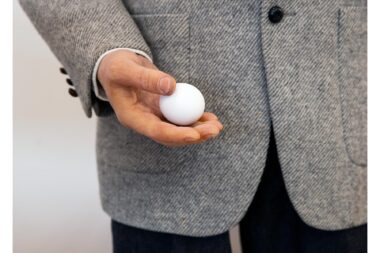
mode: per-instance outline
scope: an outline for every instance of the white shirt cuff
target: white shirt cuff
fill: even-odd
[[[120,50],[127,50],[143,56],[153,63],[153,61],[148,54],[140,50],[129,48],[116,48],[106,52],[99,57],[96,63],[93,71],[92,78],[93,89],[95,94],[97,98],[104,101],[108,101],[104,90],[100,83],[97,82],[97,74],[100,63],[103,58],[108,54],[115,51]]]

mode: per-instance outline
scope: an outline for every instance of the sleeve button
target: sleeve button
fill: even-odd
[[[73,83],[71,79],[66,79],[67,84],[71,86],[73,86]]]
[[[61,73],[66,75],[67,73],[67,71],[62,67],[59,69]]]
[[[78,96],[77,92],[73,89],[69,88],[71,89],[68,89],[68,93],[73,97],[78,97]]]

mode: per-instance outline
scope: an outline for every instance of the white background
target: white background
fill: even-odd
[[[104,253],[111,252],[111,244],[110,225],[108,217],[102,212],[98,192],[95,158],[95,118],[88,119],[83,112],[78,98],[73,98],[67,93],[68,86],[65,81],[66,76],[60,74],[59,69],[60,65],[27,18],[15,0],[14,10],[14,138],[14,253]]]

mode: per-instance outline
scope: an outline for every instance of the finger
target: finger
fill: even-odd
[[[121,89],[117,92],[112,94],[109,99],[118,119],[123,125],[132,129],[139,133],[144,135],[158,142],[177,143],[186,143],[198,141],[201,137],[198,131],[191,127],[180,127],[163,121],[149,110],[148,110],[140,104],[132,103],[127,99],[124,98],[129,95],[127,89]]]
[[[176,143],[164,142],[162,142],[160,143],[168,147],[182,147],[182,146],[198,144],[202,143],[208,140],[207,138],[200,138],[200,139],[193,141],[187,141]]]
[[[140,65],[133,62],[130,62],[126,68],[125,75],[122,76],[119,81],[124,84],[134,88],[141,89],[154,93],[162,95],[169,95],[173,93],[175,89],[176,83],[175,79],[170,75],[156,69],[150,68],[145,67]]]
[[[200,124],[194,127],[194,129],[198,131],[198,132],[201,136],[202,139],[207,139],[212,138],[218,135],[220,131],[219,127],[215,124],[211,122],[207,122],[207,123]]]
[[[194,127],[207,123],[215,125],[217,127],[218,127],[219,130],[222,130],[223,128],[223,126],[220,121],[216,120],[210,120],[208,121],[199,121],[193,124],[192,127]]]
[[[218,134],[214,135],[206,135],[202,137],[198,140],[194,141],[189,141],[181,143],[167,143],[163,142],[160,144],[162,144],[168,147],[179,147],[187,145],[201,144],[201,143],[205,142],[210,139],[215,138]]]
[[[142,134],[158,142],[179,143],[185,143],[200,140],[200,134],[194,129],[190,127],[179,127],[169,123],[163,121],[157,116],[150,112],[139,110],[138,108],[134,108],[121,116],[121,120],[129,127]]]
[[[205,121],[214,120],[218,120],[218,117],[213,113],[209,112],[205,112],[201,117],[199,120],[200,121]]]

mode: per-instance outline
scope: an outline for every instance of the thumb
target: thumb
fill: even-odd
[[[154,93],[162,95],[169,95],[173,93],[175,89],[176,84],[176,80],[170,75],[159,70],[135,64],[134,69],[130,69],[129,73],[128,82],[127,80],[126,85],[141,89]]]

